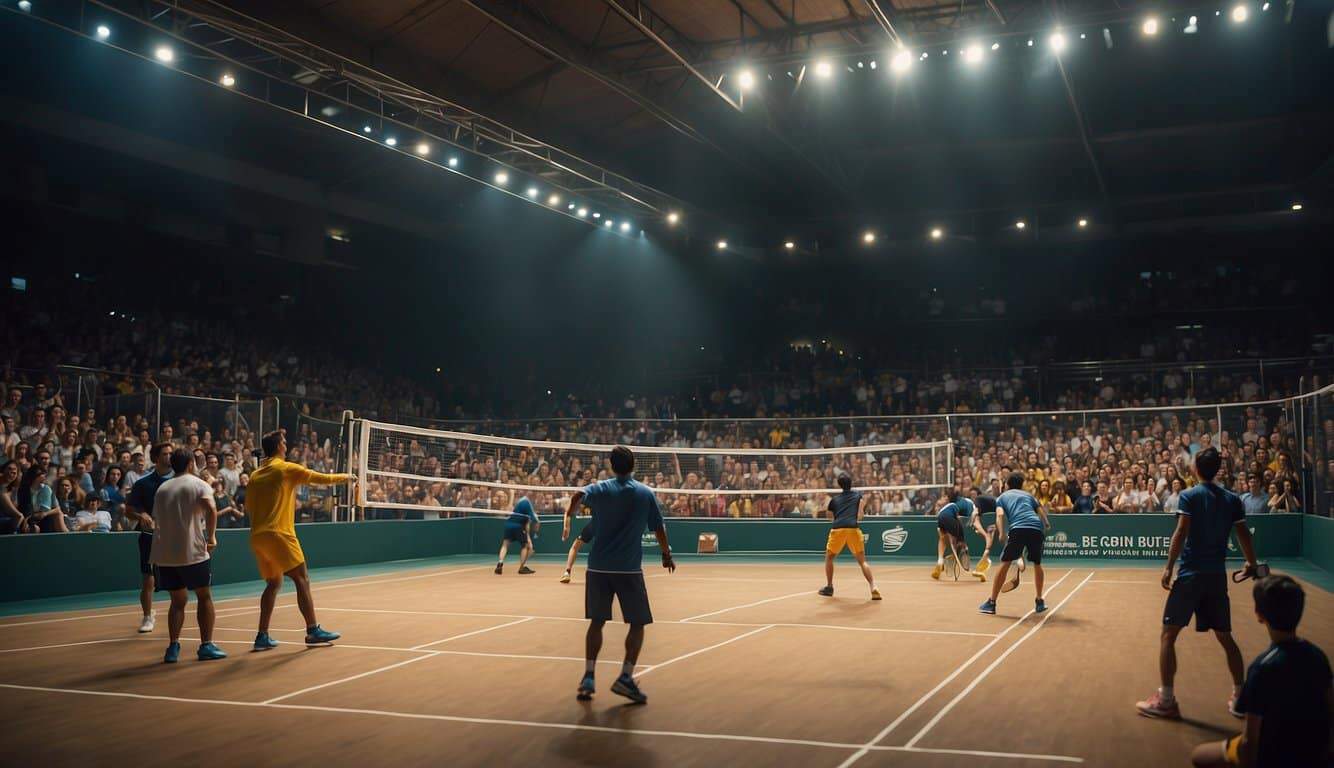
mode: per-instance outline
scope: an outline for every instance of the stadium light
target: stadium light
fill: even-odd
[[[1302,203],[1293,203],[1291,206],[1291,210],[1295,212],[1299,212],[1304,209]]]
[[[1186,34],[1195,34],[1198,30],[1197,24],[1198,20],[1196,16],[1193,15],[1189,17],[1188,24],[1182,31]]]
[[[979,64],[982,60],[983,54],[983,50],[980,45],[974,44],[970,44],[963,49],[963,57],[965,61],[970,64]]]
[[[567,210],[573,210],[576,208],[576,204],[574,202],[570,202],[567,206]]]
[[[1155,17],[1150,17],[1143,22],[1142,29],[1143,34],[1147,36],[1153,36],[1158,33],[1159,23]]]
[[[1261,8],[1262,12],[1266,12],[1269,10],[1270,6],[1270,2],[1264,2]]]
[[[1060,52],[1064,51],[1067,45],[1067,41],[1062,32],[1055,32],[1049,38],[1049,44],[1053,50],[1059,54]]]
[[[676,225],[679,221],[680,217],[678,213],[673,211],[668,213],[667,218],[667,223],[672,226]]]
[[[825,59],[820,59],[815,64],[814,70],[817,77],[823,79],[827,79],[832,76],[833,68],[831,63]]]
[[[605,228],[611,228],[614,224],[614,223],[611,219],[607,219],[604,223]]]
[[[532,199],[537,199],[539,192],[536,187],[529,187],[526,191],[527,196]]]
[[[430,145],[424,142],[420,142],[416,147],[416,152],[421,156],[428,156],[430,153]]]
[[[789,251],[795,249],[796,245],[794,241],[789,240],[784,242],[784,248]]]
[[[581,218],[587,218],[588,212],[587,208],[580,207],[577,211],[577,215]]]
[[[937,227],[931,229],[930,234],[931,239],[935,240],[939,240],[943,238],[944,234],[943,229]]]
[[[620,226],[621,232],[629,232],[631,228],[631,224],[627,221],[623,221]]]
[[[385,144],[390,147],[395,147],[397,144],[397,139],[391,136],[385,139]]]
[[[1237,4],[1231,11],[1231,20],[1235,23],[1244,23],[1249,17],[1249,10],[1246,4]]]
[[[495,183],[501,185],[507,185],[509,178],[507,172],[503,171],[500,171],[495,174],[494,179]]]
[[[1000,46],[999,42],[993,42],[991,46],[991,51],[995,51],[999,50]]]
[[[448,166],[452,168],[457,167],[459,161],[457,157],[450,157],[448,160]]]
[[[1015,222],[1015,226],[1018,230],[1022,230],[1026,229],[1026,222],[1021,219]]]
[[[220,79],[220,84],[229,88],[234,87],[235,83],[235,79],[233,75],[229,73],[224,73]],[[367,126],[365,131],[369,132],[369,126]]]
[[[1028,39],[1027,42],[1027,47],[1033,47],[1034,43],[1033,39]]]
[[[559,204],[561,199],[559,195],[553,193],[549,196],[548,201],[548,205],[555,206]]]
[[[26,13],[30,12],[32,8],[32,3],[28,0],[20,0],[17,5],[20,10]]]
[[[902,74],[908,71],[912,64],[912,56],[910,52],[906,50],[900,50],[893,55],[891,62],[891,70],[897,74]]]
[[[863,243],[869,245],[874,244],[876,240],[876,234],[872,231],[868,230],[863,234],[862,239]]]
[[[111,32],[108,26],[104,25],[98,25],[96,29],[96,37],[100,40],[107,40],[110,36]]]
[[[600,219],[602,215],[600,212],[594,212],[593,214],[593,218],[596,219]]]
[[[154,54],[155,58],[161,63],[168,64],[174,61],[174,51],[169,46],[161,45],[155,49]]]
[[[717,250],[722,251],[728,249],[728,243],[725,239],[723,240],[718,240],[716,244]]]
[[[749,69],[740,71],[737,77],[739,86],[744,91],[749,91],[754,87],[755,83],[754,75]]]
[[[1081,228],[1087,228],[1089,222],[1087,218],[1080,218],[1078,221],[1078,226]]]
[[[368,125],[364,125],[362,130],[364,134],[369,134],[373,132],[372,126]],[[224,78],[224,85],[225,83],[225,76]]]

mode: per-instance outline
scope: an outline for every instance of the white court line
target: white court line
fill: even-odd
[[[838,768],[846,768],[856,762],[917,710],[957,677],[968,667],[999,642],[1004,636],[1024,622],[1034,611],[1030,610],[997,635],[962,664],[957,667],[950,675],[925,694],[855,753],[842,763]],[[1072,572],[1072,569],[1050,585],[1045,587],[1048,593],[1061,584]]]
[[[729,644],[772,628],[773,625],[766,625],[753,630],[723,641],[692,652],[687,653],[659,663],[651,666],[646,670],[640,674],[641,677],[657,669],[695,656],[706,652]]]
[[[846,743],[715,733],[628,729],[582,724],[466,717],[460,716],[292,704],[270,704],[227,700],[182,698],[169,696],[46,687],[0,683],[0,688],[7,689],[168,702],[345,714],[355,714],[416,720],[436,721],[595,732],[625,735],[674,737],[698,740],[726,741],[820,747],[846,750],[859,749],[862,745]],[[1052,755],[1042,755],[933,748],[911,748],[895,746],[874,746],[873,751],[946,754],[1082,763],[1082,758]]]
[[[480,629],[456,635],[428,643],[415,646],[410,649],[416,651],[427,649],[431,646],[441,644],[455,640],[486,633],[534,620],[530,617],[520,619],[495,626]]]
[[[811,595],[815,593],[810,590],[803,590],[803,591],[782,596],[769,598],[741,605],[733,606],[710,612],[689,617],[679,620],[683,623],[687,623],[697,619],[704,618],[742,609],[778,601],[784,600],[803,595]]]
[[[321,582],[312,581],[312,591],[337,589],[352,586],[362,586],[414,580],[470,571],[485,570],[490,566],[477,566],[452,570],[438,571],[406,577],[365,581],[359,581],[359,577],[347,577]],[[142,616],[141,610],[83,615],[79,616],[6,623],[0,617],[0,629],[15,627],[95,619],[122,616]],[[214,600],[214,605],[242,601],[258,601],[258,595]],[[155,601],[154,605],[169,605],[169,601]]]
[[[696,626],[768,626],[784,628],[803,628],[888,633],[961,636],[995,638],[997,633],[984,633],[957,631],[869,627],[860,627],[840,625],[828,625],[801,623],[786,623],[778,622],[767,625],[751,624],[741,624],[730,622],[716,622],[698,621],[689,623]]]
[[[912,748],[965,697],[1021,645],[1035,634],[1093,577],[1092,572],[1059,603],[1049,611],[1034,627],[1012,644],[1002,653],[953,699],[934,716],[905,746]]]
[[[52,649],[122,642],[127,642],[144,639],[156,639],[154,638],[127,637],[125,638],[118,638],[76,642],[8,649],[0,649],[0,654]]]
[[[293,692],[272,698],[262,703],[271,704],[300,695],[360,679],[414,663],[430,658],[433,654],[428,654],[344,678],[312,686]],[[452,636],[425,645],[433,645],[480,634],[527,621],[532,619],[521,619],[492,627]],[[419,646],[408,650],[418,651],[423,650],[426,646]]]

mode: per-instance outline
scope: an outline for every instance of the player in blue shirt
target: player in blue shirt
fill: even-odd
[[[528,531],[530,525],[534,537],[540,528],[540,521],[530,500],[526,497],[521,497],[515,504],[513,510],[506,520],[495,573],[502,574],[504,561],[507,555],[509,544],[512,540],[522,547],[520,565],[518,573],[525,575],[534,573],[534,570],[527,567],[526,563],[533,552],[533,546]]]
[[[1259,579],[1252,590],[1257,618],[1266,628],[1272,643],[1250,666],[1236,708],[1245,718],[1244,732],[1220,742],[1201,744],[1192,753],[1193,764],[1201,768],[1245,767],[1322,768],[1334,764],[1334,738],[1334,690],[1328,657],[1316,646],[1295,634],[1304,608],[1304,594],[1299,584],[1289,576],[1275,575]]]
[[[134,523],[140,534],[138,538],[139,566],[141,577],[140,601],[143,615],[139,629],[140,633],[152,632],[155,627],[155,617],[152,607],[152,595],[156,588],[155,570],[150,561],[154,532],[153,506],[157,490],[168,480],[174,477],[170,461],[173,445],[168,442],[153,445],[150,454],[155,466],[153,471],[138,479],[133,485],[126,499],[126,516]]]
[[[852,477],[845,472],[840,472],[836,480],[842,492],[831,497],[827,507],[833,519],[826,543],[825,563],[826,585],[818,591],[821,596],[831,597],[834,593],[833,583],[834,561],[846,546],[853,554],[870,588],[870,600],[877,601],[882,599],[865,556],[863,536],[859,526],[862,516],[861,508],[862,492],[852,490]]]
[[[642,536],[645,531],[654,531],[660,547],[663,567],[674,573],[675,567],[659,505],[653,491],[633,478],[634,456],[628,447],[618,446],[611,451],[610,464],[616,477],[591,484],[573,495],[566,513],[562,539],[568,539],[572,518],[581,505],[589,508],[596,534],[589,552],[585,596],[586,617],[591,621],[586,636],[586,670],[577,690],[577,698],[582,701],[590,700],[594,692],[594,669],[602,644],[604,624],[612,618],[612,597],[618,599],[623,620],[630,626],[625,643],[626,651],[621,673],[612,686],[612,691],[641,705],[648,700],[632,677],[643,642],[645,626],[653,621],[642,570]]]
[[[1137,709],[1143,716],[1176,719],[1181,717],[1173,689],[1176,667],[1175,643],[1180,632],[1194,615],[1198,632],[1213,630],[1224,650],[1234,686],[1227,708],[1235,717],[1242,717],[1235,705],[1243,680],[1243,657],[1231,633],[1231,619],[1225,558],[1230,534],[1234,533],[1245,557],[1248,569],[1253,569],[1256,563],[1250,530],[1246,527],[1244,508],[1238,496],[1213,483],[1221,465],[1221,457],[1217,449],[1210,447],[1196,452],[1193,468],[1201,483],[1179,494],[1176,528],[1171,539],[1167,563],[1161,578],[1163,588],[1170,591],[1163,615],[1159,657],[1161,688],[1146,700],[1137,702]],[[1179,555],[1182,562],[1174,582],[1172,572]]]
[[[1046,610],[1043,594],[1045,573],[1041,565],[1046,529],[1051,527],[1045,512],[1032,495],[1022,490],[1024,475],[1016,470],[1007,477],[1007,490],[997,498],[996,525],[997,532],[1005,546],[1001,556],[1002,564],[993,584],[991,597],[978,608],[981,613],[995,615],[997,602],[1011,564],[1026,552],[1028,562],[1033,566],[1036,593],[1035,612],[1040,614]]]

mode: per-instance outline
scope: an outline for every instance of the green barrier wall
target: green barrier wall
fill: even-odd
[[[1302,556],[1310,562],[1330,573],[1334,573],[1334,519],[1303,515]]]
[[[0,560],[6,587],[0,595],[0,601],[7,601],[135,589],[139,588],[137,533],[91,534],[90,533],[0,537]],[[473,519],[451,519],[435,521],[396,521],[298,525],[298,535],[312,564],[320,568],[473,552]],[[214,552],[213,577],[215,585],[258,579],[257,569],[249,547],[247,530],[222,530],[218,532],[219,548]]]

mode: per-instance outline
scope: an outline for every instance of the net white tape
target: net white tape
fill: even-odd
[[[937,496],[951,476],[950,441],[888,445],[866,445],[811,449],[633,447],[636,478],[654,488],[665,513],[674,516],[813,516],[823,511],[830,495],[838,493],[836,478],[841,471],[852,475],[854,487],[872,497],[865,512],[876,515],[885,504]],[[572,492],[611,475],[607,460],[613,446],[518,439],[358,420],[353,463],[360,475],[363,506],[374,509],[416,509],[449,513],[499,513],[511,509],[516,500],[526,495],[541,514],[562,514]]]

